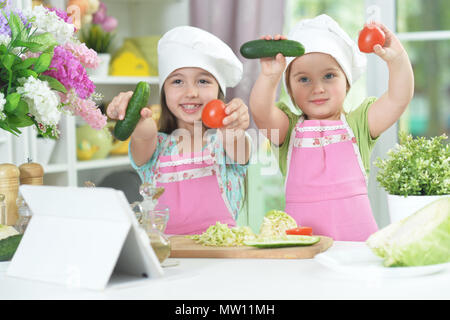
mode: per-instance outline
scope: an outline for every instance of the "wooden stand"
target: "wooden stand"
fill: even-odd
[[[37,163],[29,162],[23,164],[19,166],[20,174],[20,184],[39,185],[43,185],[43,180],[44,172],[43,167],[39,164]]]
[[[18,195],[19,183],[19,179],[20,171],[14,164],[5,163],[0,165],[0,194],[5,194],[6,210],[6,225],[14,225],[18,217],[17,213],[17,209],[16,200]]]

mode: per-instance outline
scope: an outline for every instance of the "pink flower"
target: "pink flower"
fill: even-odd
[[[117,28],[118,23],[116,18],[110,16],[105,19],[105,20],[101,25],[105,32],[111,32]]]
[[[95,14],[94,13],[92,22],[95,24],[102,24],[105,19],[106,19],[107,15],[107,10],[106,6],[102,1],[101,3],[100,1],[99,8]]]
[[[86,123],[87,123],[94,129],[100,130],[105,126],[107,121],[107,117],[101,113],[100,109],[96,106],[95,102],[90,99],[80,99],[72,89],[66,94],[59,93],[60,97],[65,109],[69,111],[75,115],[82,117]]]
[[[78,45],[74,43],[68,42],[66,42],[65,46],[64,44],[65,49],[69,50],[81,63],[85,67],[94,69],[98,67],[99,63],[99,59],[96,51],[88,48],[84,43],[82,43]]]
[[[109,16],[107,14],[107,9],[106,5],[102,2],[100,2],[99,8],[95,14],[94,13],[92,23],[96,24],[101,25],[104,31],[109,32],[113,31],[117,26],[118,24],[117,19],[113,18],[115,17]]]
[[[72,17],[67,14],[68,13],[64,11],[56,8],[47,8],[47,10],[51,12],[55,12],[58,17],[63,20],[67,23],[69,24],[73,24]]]
[[[85,99],[89,97],[95,90],[95,86],[89,78],[85,69],[78,59],[74,56],[70,50],[66,49],[62,46],[56,46],[54,50],[54,55],[48,71],[43,73],[57,79],[58,81],[62,83],[67,90],[75,89],[80,98]]]

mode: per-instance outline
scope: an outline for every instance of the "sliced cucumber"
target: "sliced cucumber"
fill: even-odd
[[[249,246],[253,246],[259,248],[277,248],[282,247],[303,246],[307,246],[312,245],[320,241],[320,237],[318,236],[291,235],[287,235],[286,237],[280,238],[266,238],[260,239],[244,242],[245,245]]]

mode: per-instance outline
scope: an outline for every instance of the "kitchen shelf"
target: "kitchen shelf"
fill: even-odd
[[[66,164],[48,164],[43,167],[45,174],[59,173],[63,173],[67,171],[68,171],[68,165]]]
[[[83,161],[77,161],[76,164],[76,169],[79,170],[85,170],[99,168],[112,167],[116,167],[130,165],[130,161],[128,156],[115,156],[104,159],[93,160]]]
[[[148,77],[126,76],[112,76],[102,77],[92,76],[91,79],[96,85],[134,85],[138,83],[140,81],[145,81],[151,84],[158,85],[159,83],[158,77]]]

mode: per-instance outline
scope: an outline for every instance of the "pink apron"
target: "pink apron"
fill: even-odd
[[[159,156],[159,172],[155,177],[157,187],[165,187],[165,191],[158,201],[158,206],[165,205],[169,207],[169,218],[165,234],[202,234],[210,225],[215,225],[217,221],[226,224],[230,227],[234,227],[236,224],[224,189],[220,187],[222,184],[218,165],[216,159],[209,149],[205,148],[203,152],[181,155]]]
[[[373,217],[367,192],[367,179],[355,137],[343,114],[340,120],[305,120],[301,117],[291,135],[287,162],[286,197],[286,206],[285,211],[295,219],[299,225],[310,226],[315,234],[328,236],[341,241],[364,241],[378,229]]]

